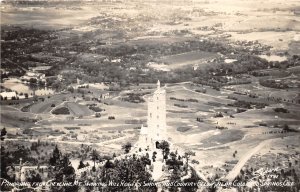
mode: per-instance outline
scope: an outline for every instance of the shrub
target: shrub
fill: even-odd
[[[216,126],[216,129],[222,130],[225,129],[229,129],[227,127],[221,126]]]
[[[101,112],[104,110],[96,106],[90,106],[89,109],[94,111],[95,112]]]
[[[142,94],[134,93],[128,93],[126,98],[125,96],[123,99],[123,100],[128,102],[135,103],[142,103],[146,101],[142,98]]]
[[[185,132],[191,129],[192,128],[186,127],[179,127],[178,126],[177,131],[181,132]]]
[[[247,111],[246,109],[238,108],[236,110],[237,113],[241,113]]]
[[[204,122],[203,119],[202,119],[198,117],[197,116],[196,121],[200,122]]]
[[[189,99],[186,101],[193,102],[198,102],[198,100],[196,99]]]
[[[223,117],[223,114],[221,112],[217,112],[219,113],[216,113],[214,117],[216,118],[221,117]]]
[[[265,123],[259,123],[259,126],[267,126],[267,124]]]
[[[185,105],[177,104],[175,102],[174,106],[182,108],[187,108],[189,107]]]
[[[194,90],[197,92],[202,93],[206,93],[206,89],[205,88],[201,90]]]
[[[56,115],[66,115],[70,114],[70,112],[68,108],[66,107],[63,107],[55,109],[52,113]]]
[[[287,109],[283,108],[275,108],[274,111],[280,113],[280,112],[285,113],[289,113],[289,111]]]

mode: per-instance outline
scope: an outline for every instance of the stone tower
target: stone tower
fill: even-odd
[[[157,141],[165,140],[166,138],[166,93],[165,89],[161,88],[160,85],[160,81],[158,80],[157,84],[157,88],[153,95],[149,100],[148,105],[148,116],[147,120],[148,128],[148,139],[150,139],[151,143],[155,143]]]
[[[160,81],[158,81],[157,84],[157,88],[151,97],[149,98],[148,103],[148,104],[147,127],[141,127],[141,131],[140,133],[138,145],[141,147],[147,147],[151,148],[155,147],[157,141],[158,142],[159,142],[163,140],[167,140],[166,129],[166,93],[165,89],[161,88],[160,85]]]

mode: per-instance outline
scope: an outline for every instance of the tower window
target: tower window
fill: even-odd
[[[159,119],[159,116],[157,116],[157,119]]]

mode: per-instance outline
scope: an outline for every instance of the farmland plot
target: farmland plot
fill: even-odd
[[[90,110],[89,110],[87,106],[81,105],[73,102],[70,102],[66,103],[66,105],[69,109],[71,113],[75,116],[88,116],[93,114],[94,113]]]
[[[166,56],[159,59],[158,58],[158,62],[167,64],[169,69],[175,69],[186,66],[191,65],[202,65],[208,63],[206,62],[214,58],[218,57],[218,55],[213,53],[201,51],[191,51],[193,52],[189,52],[175,55],[172,55]]]

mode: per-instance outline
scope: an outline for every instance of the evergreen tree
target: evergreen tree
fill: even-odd
[[[95,164],[96,160],[99,160],[99,156],[98,152],[94,149],[93,151],[92,149],[91,156],[92,159],[94,164],[93,169],[94,172],[95,170]]]
[[[162,149],[163,159],[164,160],[166,155],[169,151],[170,150],[169,147],[170,147],[168,142],[167,141],[163,141],[159,144],[159,148]]]
[[[84,168],[85,166],[85,165],[82,160],[81,160],[79,164],[78,169]]]
[[[125,150],[125,153],[129,153],[132,147],[132,144],[128,142],[129,143],[127,143],[121,147],[123,148],[121,149]]]
[[[173,168],[173,171],[170,177],[170,183],[180,183],[181,181],[180,177],[180,173],[179,169],[175,168],[174,170]],[[172,192],[176,192],[180,191],[180,187],[172,185],[169,186],[169,191]]]
[[[186,160],[186,169],[187,167],[186,172],[188,170],[189,162],[189,160],[191,156],[195,156],[195,152],[191,151],[186,151],[188,152],[185,152],[184,156]]]
[[[50,159],[49,175],[53,178],[53,182],[62,183],[74,183],[76,177],[75,170],[72,166],[68,156],[66,155],[62,156],[57,146],[56,146]],[[78,191],[78,186],[69,185],[67,186],[51,186],[51,191],[56,192],[74,192]]]
[[[61,153],[58,148],[57,145],[56,145],[51,158],[50,159],[50,165],[53,166],[57,165],[59,163],[61,155]]]
[[[15,178],[14,177],[10,177],[8,174],[8,169],[7,169],[9,165],[7,164],[10,162],[9,155],[10,155],[9,152],[6,152],[4,147],[5,146],[1,145],[1,163],[0,161],[1,167],[1,178],[4,179],[8,180],[10,182],[14,182],[15,180]],[[0,189],[1,189],[0,191],[10,191],[11,189],[12,188],[6,185],[0,185]]]
[[[185,185],[187,186],[183,185],[183,187],[181,189],[182,192],[196,192],[198,188],[197,183],[198,183],[200,179],[197,175],[195,171],[195,170],[192,169],[191,177],[187,179],[184,179],[183,183],[188,183],[192,185]]]
[[[1,130],[1,140],[3,141],[7,133],[6,129],[4,126]]]
[[[30,174],[26,179],[27,181],[33,184],[36,183],[42,182],[42,179],[40,174],[35,172],[36,171],[32,171],[28,174]],[[35,187],[37,186],[32,185]]]

